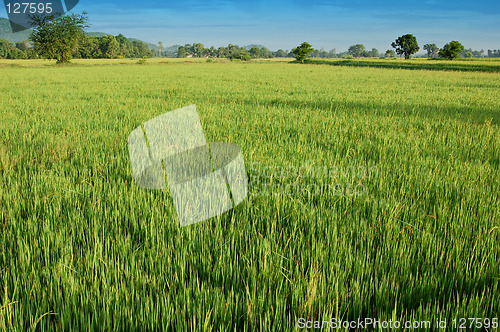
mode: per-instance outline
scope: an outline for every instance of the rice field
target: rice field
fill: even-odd
[[[47,61],[0,60],[0,331],[90,330],[249,331],[291,331],[336,319],[346,322],[369,318],[397,322],[431,322],[433,330],[438,322],[447,319],[447,330],[457,330],[461,318],[483,318],[481,327],[466,325],[468,330],[494,330],[493,319],[500,319],[500,97],[500,74],[496,71],[419,70],[289,63],[285,61],[229,62],[150,60],[139,66],[136,60],[76,60],[74,65],[57,66]],[[227,213],[191,226],[180,228],[170,192],[166,190],[145,190],[134,185],[126,139],[133,129],[160,114],[195,103],[208,142],[233,142],[242,149],[250,187],[245,201]],[[415,325],[400,329],[416,330]]]

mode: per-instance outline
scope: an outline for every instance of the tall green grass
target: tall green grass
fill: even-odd
[[[500,310],[499,282],[500,194],[499,77],[497,73],[417,71],[269,63],[150,63],[145,65],[85,66],[85,62],[75,66],[0,67],[0,330],[225,330],[295,330],[300,317],[310,320],[373,318],[381,320],[435,320],[465,317],[497,317]],[[189,227],[180,228],[169,192],[139,189],[134,183],[127,150],[127,135],[138,125],[158,115],[195,103],[208,141],[236,142],[242,150],[252,185],[246,201],[226,214]],[[365,190],[362,195],[313,194],[311,185],[361,185]],[[268,196],[261,189],[266,185],[286,185],[292,183],[307,188],[290,194],[278,189]],[[375,172],[360,175],[346,170],[370,168]],[[312,172],[319,166],[333,171],[327,176]]]
[[[324,64],[336,66],[372,67],[377,68],[407,69],[418,70],[431,70],[464,71],[495,72],[500,72],[500,62],[497,58],[471,59],[465,58],[449,61],[451,60],[439,59],[435,58],[429,59],[422,59],[404,60],[396,58],[386,58],[384,59],[337,59],[333,60],[327,59],[307,59],[305,63],[316,64]]]

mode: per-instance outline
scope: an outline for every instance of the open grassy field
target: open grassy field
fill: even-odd
[[[300,321],[370,318],[381,320],[431,322],[448,319],[448,330],[454,330],[451,320],[470,317],[500,319],[500,72],[420,70],[319,65],[280,62],[216,63],[154,60],[139,66],[132,60],[111,60],[112,66],[90,65],[107,63],[91,60],[64,67],[41,61],[0,61],[0,330],[228,330],[296,330]],[[234,142],[243,152],[250,184],[249,195],[243,203],[221,216],[181,229],[169,191],[149,191],[134,185],[127,147],[127,136],[136,127],[155,116],[195,103],[208,141]]]

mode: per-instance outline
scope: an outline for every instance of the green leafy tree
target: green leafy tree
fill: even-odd
[[[439,52],[439,49],[436,44],[425,44],[423,47],[423,49],[427,51],[428,58],[433,57]]]
[[[80,14],[73,13],[62,16],[56,17],[52,15],[42,16],[32,16],[31,21],[34,27],[29,38],[33,45],[34,50],[42,57],[49,59],[55,59],[59,63],[68,63],[71,59],[72,55],[77,49],[78,43],[84,36],[84,29],[89,27],[86,12]]]
[[[13,48],[7,55],[7,59],[25,59],[26,57],[25,53],[20,50],[16,48]]]
[[[0,39],[0,58],[7,58],[8,54],[14,49],[14,45],[13,43],[9,41],[4,39]]]
[[[260,57],[263,58],[271,58],[273,57],[273,53],[268,49],[266,47],[262,47],[260,50]]]
[[[328,53],[324,48],[320,48],[322,49],[319,52],[319,57],[322,58],[328,58]]]
[[[460,52],[464,51],[464,47],[460,42],[456,41],[451,41],[451,42],[445,45],[444,46],[439,53],[439,56],[448,59],[455,59],[460,57]]]
[[[223,58],[226,57],[229,53],[228,49],[225,47],[222,46],[217,49],[218,56],[219,58]]]
[[[132,42],[127,38],[121,34],[120,34],[115,37],[115,38],[118,42],[120,46],[120,50],[119,54],[124,57],[126,58],[130,58],[134,57],[134,52]]]
[[[405,58],[406,59],[410,59],[412,54],[416,53],[420,49],[418,44],[417,41],[416,37],[411,34],[407,34],[397,38],[395,42],[392,42],[391,46],[396,49],[396,53],[400,55],[403,54]]]
[[[0,58],[13,59],[24,59],[27,57],[25,52],[24,52],[18,48],[12,43],[9,41],[4,39],[0,39]]]
[[[249,52],[251,57],[254,58],[259,58],[260,54],[260,49],[258,47],[254,46],[250,49],[250,51]]]
[[[214,46],[212,46],[208,49],[208,53],[210,57],[214,57],[217,56],[217,51]]]
[[[110,35],[105,35],[99,38],[99,48],[101,52],[101,57],[106,58],[112,59],[119,55],[120,51],[120,45],[114,36]]]
[[[78,58],[87,59],[100,58],[101,56],[101,52],[99,42],[99,38],[91,36],[86,36],[80,40],[78,50],[74,55],[74,56]]]
[[[162,57],[163,55],[163,45],[161,41],[158,42],[159,57]]]
[[[349,47],[348,52],[348,53],[354,57],[361,57],[366,50],[365,46],[362,44],[357,44]]]
[[[314,50],[311,45],[307,42],[303,42],[301,45],[296,48],[293,49],[292,52],[294,55],[297,61],[303,63],[308,54],[314,51]]]
[[[226,57],[231,60],[235,60],[250,61],[251,59],[250,55],[246,50],[242,49],[243,50],[235,50]]]
[[[378,49],[374,48],[372,48],[372,50],[370,52],[370,56],[373,57],[379,57],[380,54],[379,53]]]
[[[193,56],[196,57],[202,57],[204,56],[206,52],[205,50],[204,44],[200,43],[194,43],[193,46]]]
[[[20,41],[15,44],[16,48],[24,52],[26,52],[31,49],[31,48],[28,41]]]
[[[278,49],[274,54],[275,57],[286,57],[287,55],[287,53],[282,49]]]
[[[178,49],[178,58],[185,58],[187,56],[187,52],[185,46],[180,46]]]
[[[133,40],[132,43],[132,57],[139,58],[147,57],[151,57],[155,54],[148,48],[147,44],[141,41],[137,40]]]
[[[385,53],[385,57],[395,57],[396,55],[395,51],[393,50],[387,50]]]

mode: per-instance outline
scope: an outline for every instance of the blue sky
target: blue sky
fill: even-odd
[[[240,45],[261,44],[273,50],[280,48],[289,50],[304,41],[310,42],[316,48],[335,49],[339,52],[346,50],[350,45],[361,43],[370,49],[374,47],[381,51],[390,49],[390,43],[402,34],[411,33],[415,35],[421,47],[427,43],[435,43],[440,47],[452,40],[458,40],[468,48],[479,49],[500,49],[500,1],[428,0],[417,1],[413,0],[352,0],[348,1],[326,0],[285,0],[271,1],[255,0],[251,1],[221,0],[202,1],[194,0],[168,1],[153,0],[131,1],[81,0],[73,12],[87,11],[92,25],[89,30],[110,33],[115,35],[119,33],[153,43],[162,41],[165,46],[198,42],[207,46],[221,46],[231,43]],[[7,17],[5,7],[0,6],[0,17]]]

